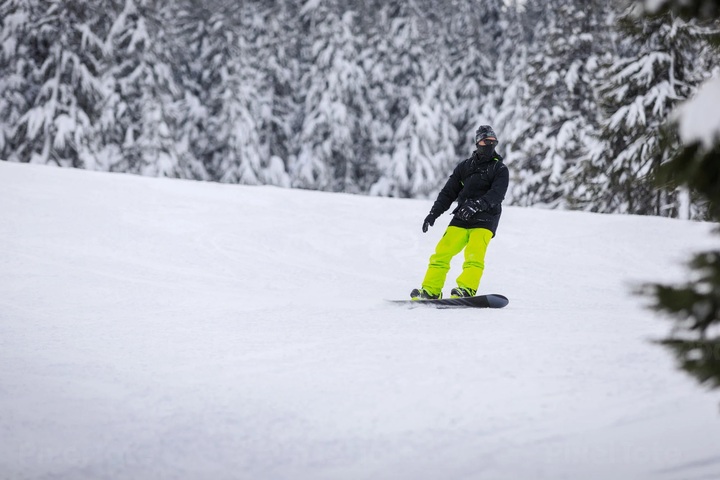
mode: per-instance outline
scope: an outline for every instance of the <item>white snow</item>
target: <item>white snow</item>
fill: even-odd
[[[687,275],[681,263],[691,252],[714,244],[710,225],[670,219],[507,208],[497,236],[490,245],[482,291],[506,294],[512,302],[502,311],[409,309],[388,304],[383,298],[403,298],[420,282],[428,257],[448,221],[445,214],[425,236],[419,230],[431,202],[149,178],[0,162],[0,477],[16,479],[152,479],[646,479],[718,478],[720,473],[718,397],[676,370],[670,354],[648,341],[665,335],[670,325],[642,307],[645,301],[628,293],[640,281],[682,281]],[[457,259],[446,290],[460,270]]]
[[[645,8],[648,12],[653,13],[657,12],[658,10],[666,4],[668,0],[645,0]]]
[[[679,106],[677,116],[679,120],[680,135],[683,142],[687,144],[696,142],[700,142],[707,150],[711,149],[716,142],[720,141],[720,76],[710,79],[700,86],[694,97]]]

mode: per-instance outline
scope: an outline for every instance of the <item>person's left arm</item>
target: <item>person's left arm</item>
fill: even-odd
[[[485,205],[480,205],[482,211],[487,211],[501,204],[505,197],[509,183],[509,171],[507,167],[504,163],[498,163],[496,174],[489,191],[479,199],[484,202]]]

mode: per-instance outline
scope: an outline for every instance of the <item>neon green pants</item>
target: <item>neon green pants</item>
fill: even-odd
[[[477,291],[484,269],[484,260],[487,248],[493,235],[490,230],[479,228],[467,229],[453,226],[449,226],[437,245],[435,253],[430,257],[429,265],[422,286],[427,292],[435,295],[442,291],[450,265],[451,259],[465,248],[465,259],[463,265],[463,271],[457,279],[457,286]]]

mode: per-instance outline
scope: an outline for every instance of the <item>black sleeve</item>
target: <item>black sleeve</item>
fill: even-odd
[[[499,163],[491,188],[482,198],[484,200],[488,203],[488,208],[492,208],[501,204],[505,197],[509,183],[509,171],[506,165]]]
[[[445,185],[440,192],[430,212],[436,219],[451,207],[452,204],[457,198],[463,186],[462,184],[460,171],[461,169],[461,163],[454,170],[448,179]]]

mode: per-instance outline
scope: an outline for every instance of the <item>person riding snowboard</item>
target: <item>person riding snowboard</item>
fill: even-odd
[[[412,290],[411,299],[437,299],[441,298],[451,259],[465,248],[465,258],[462,272],[457,279],[457,287],[451,290],[451,298],[475,296],[484,270],[484,259],[489,242],[495,235],[502,211],[501,203],[504,199],[509,183],[509,172],[495,148],[498,143],[497,136],[490,125],[482,125],[476,130],[475,137],[476,148],[471,157],[459,163],[440,192],[422,226],[422,232],[427,232],[429,226],[433,226],[436,219],[446,211],[456,199],[459,205],[451,212],[454,216],[430,258],[428,267],[421,288]]]

